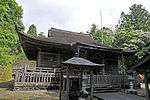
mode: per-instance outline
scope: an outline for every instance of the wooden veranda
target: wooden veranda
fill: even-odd
[[[29,69],[29,65],[26,65],[26,64],[21,68],[17,69],[13,69],[14,71],[14,90],[28,90],[43,89],[48,89],[46,88],[52,84],[56,84],[55,85],[59,86],[59,74],[55,69],[51,68],[35,67],[37,68],[33,70]]]

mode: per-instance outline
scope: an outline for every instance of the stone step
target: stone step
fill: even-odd
[[[109,88],[107,87],[103,88],[105,87],[101,88],[100,87],[98,88],[94,88],[94,93],[98,93],[111,92],[117,92],[121,90],[121,88]],[[89,89],[85,89],[88,91],[90,91],[90,88],[87,88]]]
[[[113,92],[118,92],[120,90],[94,90],[94,93],[100,93]]]

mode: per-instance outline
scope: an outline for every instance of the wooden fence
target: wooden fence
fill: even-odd
[[[121,87],[121,85],[123,85],[126,81],[127,83],[128,78],[127,80],[127,76],[123,75],[94,75],[93,78],[94,83],[94,87],[100,87],[98,88],[103,87]],[[87,74],[86,76],[83,76],[83,86],[85,87],[89,87],[90,83],[90,78]]]
[[[46,87],[50,85],[50,83],[60,84],[59,83],[59,75],[56,71],[56,70],[51,68],[47,68],[37,67],[36,70],[28,70],[28,68],[27,68],[28,66],[24,66],[24,68],[20,69],[14,69],[14,87],[27,87],[40,86],[38,85]]]
[[[48,68],[40,67],[36,67],[36,69],[29,69],[29,65],[27,64],[24,65],[24,67],[18,69],[14,69],[14,87],[29,87],[42,86],[46,87],[52,84],[58,85],[59,87],[59,70],[54,68]],[[124,75],[94,75],[93,78],[94,83],[94,87],[99,87],[97,88],[106,87],[121,87],[121,86],[129,83],[128,77]],[[83,87],[88,88],[90,83],[90,76],[88,75],[83,75],[83,79],[82,84]],[[133,83],[137,83],[136,81]]]

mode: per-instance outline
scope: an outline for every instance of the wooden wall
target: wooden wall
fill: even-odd
[[[37,59],[38,63],[38,67],[59,67],[60,61],[60,55],[58,54],[51,53],[45,52],[41,52],[39,51]]]

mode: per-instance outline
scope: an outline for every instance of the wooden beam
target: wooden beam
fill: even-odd
[[[146,69],[145,68],[144,75],[145,83],[146,95],[146,100],[150,100],[150,92],[148,84],[148,73]]]
[[[94,86],[93,79],[93,71],[94,70],[90,71],[90,100],[93,100],[93,84]]]

